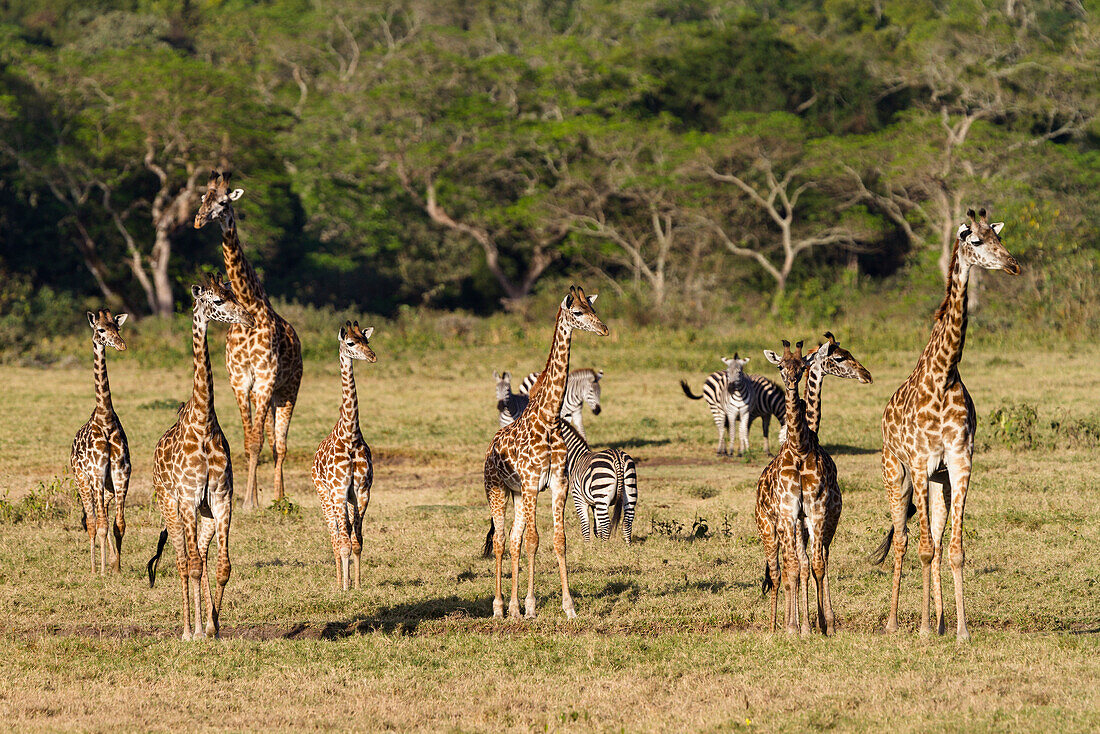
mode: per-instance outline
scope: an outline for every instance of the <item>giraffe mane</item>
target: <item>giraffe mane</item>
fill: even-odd
[[[950,263],[948,270],[949,278],[944,298],[936,312],[934,317],[937,321],[946,314],[954,283],[953,275],[956,267],[959,254],[960,239],[956,238],[952,251]]]

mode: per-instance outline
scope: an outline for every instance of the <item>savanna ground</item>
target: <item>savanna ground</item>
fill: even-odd
[[[966,589],[972,644],[918,637],[919,564],[913,527],[902,594],[902,634],[881,635],[889,597],[890,571],[867,562],[888,523],[878,457],[881,407],[911,368],[928,334],[925,325],[896,337],[877,333],[874,324],[837,333],[876,378],[870,387],[831,379],[825,387],[822,439],[837,461],[846,503],[830,566],[840,631],[833,640],[768,634],[769,609],[760,592],[761,558],[753,516],[755,482],[765,462],[758,422],[753,425],[751,454],[743,459],[714,457],[715,432],[704,404],[685,400],[676,381],[687,376],[697,391],[720,354],[751,354],[750,371],[774,376],[759,350],[777,345],[756,335],[637,330],[611,322],[612,338],[576,337],[572,365],[604,367],[603,415],[584,417],[593,444],[622,446],[639,461],[640,497],[634,543],[581,544],[575,517],[568,516],[570,578],[579,618],[569,623],[561,612],[546,497],[541,500],[537,621],[493,621],[491,564],[478,556],[488,523],[480,469],[496,420],[490,372],[538,370],[544,361],[549,325],[494,331],[486,338],[417,341],[377,330],[377,365],[356,365],[364,433],[374,450],[376,477],[366,521],[362,590],[341,594],[309,473],[313,450],[338,415],[339,379],[336,359],[310,359],[291,431],[287,482],[293,507],[235,514],[231,538],[233,574],[225,595],[222,641],[180,642],[179,590],[170,547],[155,589],[145,582],[145,567],[162,524],[150,501],[151,450],[190,389],[190,365],[181,352],[159,358],[150,350],[108,355],[111,383],[134,459],[121,578],[89,574],[87,542],[66,476],[69,442],[93,406],[89,358],[48,368],[0,366],[6,403],[0,415],[0,488],[8,491],[0,551],[0,716],[9,726],[87,729],[280,728],[726,730],[730,729],[1095,730],[1100,727],[1100,459],[1091,438],[1100,386],[1096,348],[1001,346],[972,334],[962,369],[981,416],[976,467],[966,512]],[[241,430],[221,355],[221,328],[211,338],[219,417],[233,447],[239,487],[245,482]],[[1008,440],[995,439],[989,415],[997,407],[1025,402],[1039,408],[1033,436],[1007,418]],[[949,633],[955,628],[950,573],[944,565]],[[1073,441],[1059,438],[1050,421],[1075,425]],[[269,499],[272,463],[265,457],[260,479]],[[811,337],[822,327],[770,336]]]

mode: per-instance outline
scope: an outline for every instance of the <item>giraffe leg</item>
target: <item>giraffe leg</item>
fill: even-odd
[[[373,477],[368,476],[368,469],[365,463],[357,467],[358,485],[355,493],[356,501],[356,515],[353,530],[352,544],[354,575],[353,581],[355,589],[361,589],[361,576],[362,528],[366,510],[369,503],[370,484]]]
[[[79,494],[83,508],[85,528],[89,537],[89,543],[91,570],[94,575],[96,571],[95,564],[95,508],[92,498],[91,488],[84,472],[78,469],[74,469]]]
[[[281,390],[274,407],[274,434],[273,451],[275,459],[274,477],[273,484],[275,501],[285,497],[283,470],[287,451],[287,440],[289,428],[295,405],[299,384],[295,382],[292,392],[288,387]]]
[[[192,639],[192,635],[190,615],[190,601],[188,557],[186,538],[183,532],[177,508],[172,508],[170,516],[166,518],[166,526],[176,554],[176,566],[180,577],[181,591],[183,631],[181,636],[181,640],[188,641]]]
[[[215,630],[213,603],[209,580],[209,573],[208,552],[210,543],[216,532],[216,525],[213,518],[201,517],[198,539],[199,545],[199,555],[202,561],[202,574],[199,584],[202,595],[203,603],[206,609],[206,623],[205,632],[200,633],[199,625],[201,617],[196,616],[196,638],[210,636],[214,636]]]
[[[951,501],[951,533],[949,545],[949,556],[952,569],[957,619],[957,642],[964,643],[971,639],[967,627],[963,591],[963,569],[965,558],[963,547],[963,520],[966,496],[970,478],[972,464],[970,455],[968,451],[959,456],[950,458],[948,464],[952,492]]]
[[[107,468],[103,466],[103,474],[92,476],[92,494],[95,510],[95,534],[96,542],[99,552],[99,573],[105,575],[106,569],[108,535],[107,524],[106,489]]]
[[[532,492],[525,487],[522,496],[513,500],[514,518],[509,541],[509,548],[511,564],[511,593],[508,608],[508,616],[513,619],[520,619],[518,596],[519,562],[525,530],[525,508],[528,504],[528,495],[534,497],[538,491],[536,487]]]
[[[505,544],[505,517],[507,494],[503,487],[493,484],[487,491],[493,522],[493,547],[495,574],[494,600],[493,604],[494,618],[504,618],[504,607],[502,591],[503,556]]]
[[[950,485],[944,474],[936,474],[929,480],[930,528],[930,535],[933,551],[931,564],[932,597],[934,608],[937,634],[944,635],[945,629],[941,572],[942,550],[942,540],[948,515],[947,500],[945,496],[950,494]]]
[[[211,504],[212,515],[218,541],[218,552],[216,564],[216,587],[208,621],[207,633],[216,638],[220,633],[220,619],[224,590],[231,576],[231,563],[229,551],[229,536],[232,517],[232,474],[228,472],[221,477],[222,485],[213,494]]]
[[[802,636],[807,636],[812,632],[809,610],[809,593],[810,559],[807,553],[805,531],[801,524],[795,526],[795,538],[798,567],[799,586],[800,632]]]
[[[550,486],[552,507],[554,548],[558,563],[562,589],[562,607],[568,619],[576,618],[574,602],[571,596],[568,583],[566,559],[565,509],[567,490],[567,483],[564,471],[564,446],[562,446],[559,467],[551,470]]]
[[[928,489],[928,473],[925,465],[913,466],[910,476],[913,484],[913,500],[920,525],[920,532],[918,548],[922,567],[922,590],[920,635],[925,636],[930,635],[931,567],[933,552],[929,512]]]
[[[245,512],[258,508],[260,503],[257,472],[258,464],[263,445],[264,431],[268,413],[271,409],[271,397],[270,388],[262,390],[257,387],[253,392],[253,398],[255,406],[252,425],[247,437],[248,475],[244,502],[242,508]]]
[[[240,414],[244,442],[244,457],[248,460],[250,449],[250,439],[253,429],[251,398],[252,392],[252,375],[240,370],[236,365],[230,365],[228,348],[227,350],[227,367],[230,372],[231,383]],[[245,494],[242,500],[242,510],[247,511],[252,509],[246,484]]]
[[[112,570],[117,573],[121,573],[121,553],[122,543],[126,528],[125,515],[125,503],[130,475],[130,469],[129,465],[121,466],[112,462],[112,482],[115,494],[115,513],[112,531],[113,547]]]
[[[352,551],[351,528],[354,518],[355,507],[345,500],[341,504],[340,531],[339,542],[341,585],[342,591],[348,591],[350,587],[350,560]]]
[[[528,563],[528,582],[527,593],[524,603],[525,618],[530,619],[536,618],[536,599],[534,593],[535,564],[537,551],[539,546],[539,537],[537,529],[537,523],[534,510],[535,503],[533,501],[528,523],[525,529],[525,541]]]
[[[186,545],[186,562],[188,577],[195,583],[190,590],[193,600],[195,613],[193,638],[203,637],[200,629],[201,619],[201,590],[199,584],[201,580],[203,571],[203,559],[199,556],[198,547],[199,513],[195,497],[200,496],[205,490],[201,488],[188,491],[181,503],[181,518]]]
[[[890,533],[894,553],[893,576],[889,614],[885,629],[887,633],[897,632],[898,628],[898,610],[903,562],[907,547],[908,535],[907,530],[908,510],[912,489],[911,483],[899,459],[889,450],[883,449],[883,477],[890,506],[892,521],[892,529]]]
[[[784,520],[780,526],[780,542],[782,547],[783,565],[781,578],[785,584],[786,624],[786,630],[789,635],[799,632],[798,607],[797,603],[799,574],[799,566],[794,537],[795,525]]]

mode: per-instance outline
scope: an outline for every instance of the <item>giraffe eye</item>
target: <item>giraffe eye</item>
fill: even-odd
[[[215,299],[214,301],[214,305],[221,305],[225,302],[224,299]]]
[[[101,333],[105,333],[105,329],[103,328],[98,328],[98,332]]]

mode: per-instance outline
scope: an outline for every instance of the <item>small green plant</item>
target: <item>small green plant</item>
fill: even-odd
[[[184,404],[180,401],[173,398],[162,398],[149,401],[139,405],[139,408],[145,410],[177,410]]]
[[[297,519],[301,514],[301,506],[291,501],[288,497],[284,497],[273,501],[268,509],[270,512],[281,515],[286,518]]]
[[[991,439],[1009,447],[1028,450],[1036,447],[1037,443],[1036,428],[1038,421],[1037,409],[1033,405],[1026,403],[1006,404],[994,410],[990,415],[989,419]]]
[[[1096,415],[1084,418],[1071,418],[1064,415],[1060,415],[1050,421],[1049,426],[1053,435],[1052,439],[1056,447],[1081,447],[1085,448],[1100,446],[1100,416]]]
[[[651,531],[657,534],[672,537],[678,535],[683,529],[683,523],[675,520],[659,520],[654,517],[651,520]]]
[[[696,516],[692,526],[692,537],[699,539],[704,539],[709,537],[709,527],[706,519]]]
[[[712,498],[718,495],[718,490],[711,486],[707,485],[692,485],[687,489],[687,493],[691,496],[704,500]]]
[[[733,533],[732,518],[737,513],[723,513],[723,519],[720,528],[720,532],[723,537],[729,539]]]
[[[72,478],[67,476],[55,476],[46,482],[40,482],[24,497],[16,501],[9,500],[7,490],[0,500],[0,522],[5,524],[38,523],[66,518],[74,509],[80,506],[76,485]]]

